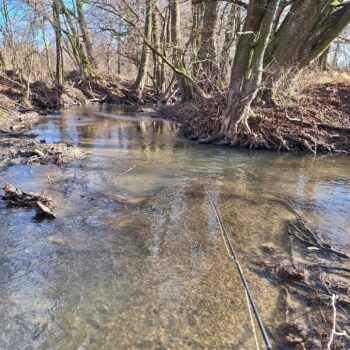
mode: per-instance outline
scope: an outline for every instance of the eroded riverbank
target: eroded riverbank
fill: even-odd
[[[280,95],[278,99],[272,104],[253,104],[251,111],[251,117],[248,121],[249,129],[238,133],[234,139],[225,138],[221,135],[222,119],[226,109],[227,98],[223,93],[209,99],[195,102],[191,101],[173,106],[169,106],[162,109],[162,113],[165,118],[180,123],[184,136],[200,143],[212,144],[258,150],[271,150],[280,152],[308,152],[313,154],[324,153],[350,153],[350,89],[349,80],[344,82],[316,83],[309,83],[291,96]]]
[[[59,142],[75,144],[87,152],[87,157],[62,167],[52,164],[23,164],[0,170],[0,183],[12,182],[27,191],[44,192],[55,198],[57,218],[53,221],[37,221],[33,210],[6,206],[5,202],[0,201],[0,216],[3,227],[1,236],[0,305],[1,322],[0,347],[18,349],[29,346],[35,349],[54,347],[59,349],[72,348],[92,349],[125,348],[255,348],[245,296],[237,274],[226,254],[214,214],[205,192],[210,190],[235,243],[258,306],[275,346],[282,348],[310,345],[317,349],[327,343],[331,326],[332,310],[329,299],[316,303],[300,296],[300,288],[291,289],[286,282],[274,277],[274,266],[316,262],[319,258],[324,265],[347,266],[336,257],[313,250],[295,241],[286,230],[286,223],[295,221],[295,210],[326,240],[339,250],[349,251],[350,171],[349,157],[341,155],[320,157],[302,156],[291,154],[280,155],[263,152],[256,153],[190,144],[181,137],[175,124],[146,117],[140,117],[116,107],[94,106],[64,111],[36,127],[33,132],[48,143]],[[324,323],[319,335],[315,329],[315,317]],[[299,321],[295,332],[285,328],[292,321]],[[346,316],[339,309],[338,324],[344,329],[342,321]],[[293,336],[294,345],[285,341],[290,332]]]

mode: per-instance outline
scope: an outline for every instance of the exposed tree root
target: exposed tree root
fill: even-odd
[[[332,85],[321,85],[313,86],[304,92],[303,98],[296,103],[291,100],[282,102],[278,105],[260,106],[255,105],[252,110],[252,117],[240,125],[236,134],[229,138],[221,135],[222,124],[221,118],[226,102],[225,96],[221,95],[203,102],[182,104],[161,109],[163,116],[180,123],[185,136],[193,140],[206,140],[206,142],[252,149],[262,149],[282,151],[306,151],[313,154],[324,153],[340,153],[350,152],[350,121],[349,117],[350,107],[350,92],[348,84],[336,84]]]

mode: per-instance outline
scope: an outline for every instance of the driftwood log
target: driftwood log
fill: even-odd
[[[53,219],[57,217],[52,210],[54,207],[54,202],[51,198],[41,195],[28,192],[24,192],[17,187],[11,184],[6,184],[3,188],[5,195],[1,198],[9,203],[9,204],[18,206],[31,207],[36,209],[38,215],[48,218]]]

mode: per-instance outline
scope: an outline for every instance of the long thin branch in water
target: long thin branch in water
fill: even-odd
[[[117,174],[117,176],[121,176],[126,174],[130,172],[131,171],[136,168],[136,165],[133,165],[132,167],[125,171],[121,173]]]

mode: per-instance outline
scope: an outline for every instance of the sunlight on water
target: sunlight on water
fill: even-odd
[[[9,181],[25,190],[49,193],[57,203],[57,220],[36,222],[33,211],[20,208],[10,208],[0,201],[0,349],[255,349],[245,296],[237,272],[228,257],[206,191],[211,191],[244,266],[251,289],[274,343],[281,344],[280,328],[285,319],[282,291],[252,269],[251,257],[258,255],[269,261],[273,259],[272,253],[263,249],[266,242],[289,255],[290,250],[288,236],[284,229],[285,221],[294,217],[280,201],[288,201],[293,208],[307,216],[310,223],[335,245],[345,249],[350,248],[350,158],[343,156],[314,157],[303,155],[243,152],[231,149],[194,145],[181,138],[175,124],[136,115],[130,110],[107,106],[71,109],[53,117],[36,128],[37,138],[52,142],[63,141],[76,143],[88,152],[88,158],[62,168],[51,165],[16,166],[0,171],[1,185]],[[53,180],[54,188],[50,188],[46,174]]]

